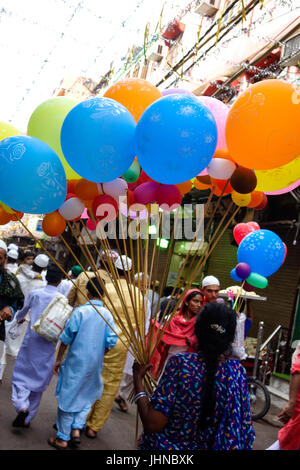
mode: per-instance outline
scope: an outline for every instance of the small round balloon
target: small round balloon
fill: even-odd
[[[100,189],[98,184],[87,180],[85,179],[79,179],[76,184],[74,189],[75,193],[80,199],[84,201],[87,200],[92,200],[100,193]]]
[[[133,183],[137,181],[140,175],[141,170],[140,167],[139,163],[135,160],[134,160],[130,167],[126,171],[122,176],[124,180],[128,183]]]
[[[135,202],[137,203],[146,205],[156,201],[157,195],[157,191],[159,187],[160,186],[156,183],[152,182],[145,182],[137,187],[134,191],[133,193]]]
[[[67,184],[65,172],[62,164],[56,153],[46,144],[40,140],[33,137],[25,136],[16,136],[5,139],[0,142],[0,167],[1,177],[0,200],[17,210],[25,213],[34,214],[43,214],[51,212],[55,210],[64,202],[66,194]]]
[[[42,228],[45,234],[51,237],[57,236],[61,235],[64,231],[66,227],[66,221],[58,211],[54,211],[56,212],[52,212],[45,215],[42,222]]]
[[[215,98],[206,96],[199,96],[198,99],[201,103],[208,107],[212,113],[215,119],[217,127],[217,136],[218,134],[216,149],[217,150],[227,147],[225,133],[226,123],[229,112],[229,107],[221,101]]]
[[[273,232],[268,230],[260,229],[261,230],[256,230],[244,237],[239,246],[237,254],[238,263],[245,262],[250,266],[251,272],[256,273],[262,276],[267,277],[273,274],[279,269],[283,262],[285,254],[285,251],[283,243],[279,236]],[[248,280],[247,278],[247,282],[252,285]]]
[[[180,206],[182,198],[182,196],[178,188],[174,185],[161,185],[157,187],[156,196],[156,201],[159,206],[163,209],[168,211],[176,209],[176,207]]]
[[[242,207],[246,207],[251,201],[251,194],[241,194],[235,191],[233,191],[231,195],[232,200],[237,206]]]
[[[268,279],[265,277],[259,274],[255,273],[252,272],[246,280],[247,284],[249,284],[257,288],[263,289],[267,287],[268,283]]]
[[[127,108],[137,122],[142,114],[148,106],[152,103],[162,97],[162,93],[156,87],[146,80],[137,78],[129,78],[120,81],[113,85],[102,95],[107,98],[110,98],[120,103]]]
[[[115,198],[118,203],[119,198],[125,196],[126,196],[128,189],[128,185],[127,183],[124,179],[120,178],[115,179],[115,180],[105,183],[102,184],[103,190],[104,193],[109,195]]]
[[[213,157],[207,167],[207,171],[209,176],[216,179],[226,180],[230,178],[236,169],[236,165],[231,161],[226,159]]]
[[[63,123],[61,131],[61,146],[66,159],[72,168],[82,177],[92,182],[107,182],[119,177],[129,168],[134,159],[134,143],[135,123],[133,117],[123,105],[109,98],[95,97],[80,103],[69,112]]]
[[[239,165],[258,170],[267,170],[284,165],[296,158],[300,153],[300,144],[298,136],[300,125],[300,105],[299,92],[292,84],[276,79],[261,81],[251,86],[237,98],[229,112],[226,124],[226,140],[230,154]]]
[[[251,269],[249,265],[246,263],[238,263],[235,269],[237,276],[243,280],[244,280],[249,277],[251,273]]]
[[[163,97],[150,105],[143,114],[137,125],[136,132],[136,153],[140,164],[147,174],[156,181],[165,184],[176,184],[184,182],[198,175],[209,163],[215,151],[217,138],[217,129],[214,117],[210,110],[198,101],[196,97],[175,94]]]
[[[72,197],[64,202],[58,210],[61,216],[66,220],[74,220],[80,217],[83,212],[85,208],[84,204],[80,199],[76,197]]]
[[[254,171],[250,169],[246,168],[240,166],[236,168],[232,175],[230,179],[230,183],[233,189],[237,192],[241,194],[248,194],[252,192],[256,187],[257,183],[257,179]]]
[[[231,270],[230,275],[233,280],[237,282],[242,282],[242,278],[238,277],[237,272],[236,274],[236,270],[235,268]]]
[[[45,101],[38,106],[33,112],[29,120],[27,128],[27,135],[38,138],[49,145],[58,155],[64,167],[67,179],[79,179],[80,177],[69,165],[64,156],[61,148],[60,139],[61,128],[65,118],[71,109],[78,104],[78,100],[70,96],[57,96]]]

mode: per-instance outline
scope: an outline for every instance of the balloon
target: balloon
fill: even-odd
[[[256,222],[249,222],[247,223],[240,223],[235,226],[233,230],[233,235],[236,242],[239,245],[243,238],[250,233],[261,228],[260,227]]]
[[[263,199],[264,193],[260,191],[253,191],[251,194],[251,200],[247,207],[252,208],[254,208],[259,205],[263,202]]]
[[[236,270],[235,268],[231,270],[230,274],[232,279],[237,282],[241,282],[242,280],[242,278],[239,278],[237,275]]]
[[[103,183],[102,188],[103,186],[103,192],[115,198],[118,203],[118,198],[124,196],[126,196],[128,190],[128,186],[126,181],[122,178],[118,178],[114,180],[106,183]]]
[[[21,136],[10,137],[0,142],[0,168],[1,176],[0,199],[6,204],[19,211],[31,214],[43,214],[54,211],[64,202],[67,186],[66,178],[63,166],[57,155],[48,145],[36,138],[35,137]]]
[[[193,184],[196,189],[201,190],[206,190],[210,188],[212,186],[209,184],[205,184],[201,182],[196,178],[193,180]]]
[[[284,257],[283,263],[285,261],[287,253],[287,247],[285,243],[283,243],[285,252]]]
[[[238,263],[235,269],[237,276],[243,280],[244,280],[249,277],[251,273],[251,269],[249,265],[246,263]]]
[[[253,286],[252,286],[245,281],[243,285],[243,290],[247,291],[248,292],[252,292],[254,291]]]
[[[124,180],[128,183],[132,183],[137,181],[140,175],[140,171],[141,171],[139,163],[135,160],[134,160],[130,167],[126,171],[122,176]]]
[[[52,212],[45,215],[42,222],[42,228],[45,234],[52,237],[61,235],[64,231],[66,227],[66,221],[58,211],[54,211],[56,212]]]
[[[227,148],[219,148],[221,149],[217,149],[214,155],[215,158],[222,158],[228,160],[229,160],[235,163],[233,159],[229,153]]]
[[[267,192],[266,193],[266,194],[271,195],[279,195],[287,193],[297,188],[300,184],[300,179],[298,180],[290,186],[283,189],[277,191]]]
[[[165,210],[174,210],[181,202],[182,196],[180,192],[176,186],[174,185],[161,185],[157,187],[156,196],[156,200],[157,204]]]
[[[96,227],[93,220],[90,218],[89,218],[86,223],[87,228],[92,231],[96,230]]]
[[[154,86],[149,82],[143,79],[135,78],[129,78],[120,81],[113,85],[102,95],[107,98],[110,98],[120,103],[127,108],[137,122],[144,111],[148,108],[150,104],[162,97],[162,93]]]
[[[21,220],[24,215],[24,213],[19,211],[14,211],[13,215],[12,213],[11,216],[11,220],[14,221],[18,221],[20,218]]]
[[[12,214],[6,212],[2,206],[0,206],[0,225],[6,225],[8,223],[12,220]]]
[[[137,203],[145,205],[156,201],[157,193],[159,186],[157,183],[151,182],[145,182],[137,187],[134,191],[133,193],[134,199]]]
[[[266,192],[266,191],[270,192],[282,190],[290,186],[295,183],[299,180],[300,174],[300,155],[293,160],[285,165],[273,169],[267,170],[254,170],[257,178],[257,185],[256,189],[262,191]]]
[[[45,101],[38,106],[33,112],[29,120],[27,128],[27,135],[38,138],[50,146],[58,155],[64,167],[67,179],[79,179],[80,177],[70,166],[66,160],[62,151],[60,141],[60,135],[63,122],[65,118],[71,109],[78,104],[78,100],[70,96],[56,96]]]
[[[237,192],[241,194],[247,194],[252,192],[256,187],[257,183],[257,179],[255,173],[251,169],[245,168],[240,166],[236,168],[232,175],[230,179],[230,183],[233,189]]]
[[[75,195],[75,188],[78,181],[78,179],[72,179],[67,181],[67,193],[71,193]]]
[[[117,217],[118,211],[118,204],[113,196],[106,194],[98,195],[93,202],[92,209],[94,216],[98,221],[103,219],[107,222],[113,221]]]
[[[262,289],[266,288],[268,284],[268,279],[265,277],[259,274],[253,272],[246,278],[246,282],[252,286]]]
[[[220,196],[223,192],[223,196],[224,195],[232,193],[233,189],[230,183],[231,182],[227,180],[223,180],[212,178],[211,179],[211,184],[217,188],[215,189],[219,189],[219,191],[215,191],[215,194]]]
[[[226,180],[230,178],[236,169],[236,165],[231,161],[226,159],[214,157],[210,162],[207,167],[208,174],[212,177],[216,179]]]
[[[228,106],[221,101],[215,98],[206,96],[199,96],[198,99],[201,103],[208,107],[212,113],[215,119],[217,127],[217,134],[218,134],[216,150],[221,149],[227,147],[226,142],[225,132],[226,122],[228,116],[229,110]]]
[[[140,164],[147,174],[156,181],[165,184],[176,184],[184,182],[199,174],[209,163],[215,151],[217,136],[216,124],[212,113],[194,97],[183,95],[168,95],[151,104],[143,114],[137,125],[136,132],[136,153]]]
[[[17,136],[18,135],[22,135],[22,133],[17,129],[11,125],[7,123],[1,121],[0,124],[0,141],[9,137]]]
[[[134,159],[134,141],[135,123],[133,118],[129,112],[124,106],[109,98],[95,97],[80,103],[73,108],[68,114],[63,123],[61,131],[61,146],[66,159],[72,168],[80,175],[87,180],[95,182],[106,182],[111,181],[123,174],[130,166]]]
[[[237,254],[238,263],[243,262],[249,264],[252,272],[267,277],[271,275],[279,269],[283,262],[285,252],[283,243],[278,235],[273,232],[268,230],[260,229],[261,230],[256,230],[244,237],[239,246]],[[247,278],[247,282],[251,284]]]
[[[176,88],[172,89],[167,89],[162,91],[162,96],[166,96],[172,94],[185,94],[191,96],[196,96],[191,92],[190,91],[183,89]]]
[[[297,157],[300,153],[300,143],[298,137],[300,125],[300,101],[297,97],[297,92],[293,84],[276,79],[261,81],[247,88],[245,92],[240,95],[230,109],[226,124],[226,140],[230,154],[239,165],[258,170],[266,170],[278,167],[286,164]]]
[[[237,206],[242,207],[246,207],[251,201],[251,194],[241,194],[235,191],[233,191],[231,196],[232,198],[232,200]]]
[[[257,206],[253,209],[257,210],[261,210],[265,208],[268,202],[267,196],[264,193],[263,195],[263,199],[260,205]]]
[[[99,193],[99,187],[97,183],[92,182],[85,179],[78,179],[76,183],[74,190],[75,194],[82,200],[93,200]]]
[[[88,219],[89,217],[88,211],[86,206],[84,210],[83,212],[84,213],[82,213],[80,218],[83,219]]]
[[[74,220],[81,216],[85,208],[84,204],[80,199],[76,197],[72,197],[64,202],[58,210],[60,214],[64,219],[69,220]]]
[[[192,188],[193,185],[191,180],[188,181],[183,183],[177,184],[175,185],[179,190],[182,195],[184,195],[190,192]]]

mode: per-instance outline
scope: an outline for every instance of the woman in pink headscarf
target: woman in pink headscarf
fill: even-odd
[[[202,307],[203,299],[202,293],[197,289],[190,289],[185,295],[178,313],[174,315],[166,329],[156,350],[151,360],[152,367],[151,370],[151,374],[154,378],[158,379],[162,372],[169,358],[173,355],[180,352],[197,352],[197,341],[194,332],[195,323],[198,315]],[[160,323],[156,322],[152,337],[157,338],[159,334],[158,330],[162,330]]]
[[[282,410],[278,416],[281,421],[286,424],[278,431],[278,440],[270,447],[266,450],[300,450],[300,344],[299,344],[293,356],[292,361],[291,376],[289,396],[289,401],[285,408]]]

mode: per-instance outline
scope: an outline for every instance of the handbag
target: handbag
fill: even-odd
[[[34,332],[41,336],[45,339],[55,344],[56,344],[58,340],[60,335],[64,329],[68,319],[71,315],[73,308],[68,304],[68,300],[64,295],[58,294],[49,304],[45,309],[41,315],[31,328]]]

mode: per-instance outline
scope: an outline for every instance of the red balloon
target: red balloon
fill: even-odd
[[[157,191],[160,186],[156,183],[149,181],[138,186],[134,191],[134,198],[137,203],[144,204],[144,205],[152,203],[156,201],[157,193]]]
[[[141,170],[140,176],[136,182],[136,186],[140,186],[139,185],[150,181],[152,182],[155,182],[152,178],[147,175],[144,170]]]
[[[97,228],[96,227],[93,220],[90,218],[89,218],[86,223],[87,228],[92,231],[93,231]]]
[[[176,186],[174,185],[169,185],[161,184],[157,189],[156,201],[163,209],[168,210],[172,210],[176,208],[176,205],[177,206],[181,204],[182,196],[180,192]]]
[[[287,251],[287,247],[285,243],[283,243],[285,252],[283,263],[284,263],[285,259],[286,259]]]
[[[95,198],[93,202],[92,209],[94,215],[97,220],[102,220],[105,218],[107,222],[114,220],[117,216],[118,212],[118,205],[116,201],[113,197],[109,195],[103,194],[104,195],[99,195]]]
[[[243,238],[250,233],[261,228],[260,227],[256,222],[249,222],[247,223],[243,223],[237,224],[234,228],[233,233],[235,240],[237,243],[239,245]]]

